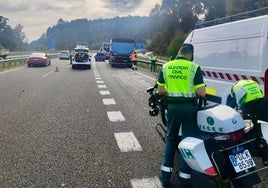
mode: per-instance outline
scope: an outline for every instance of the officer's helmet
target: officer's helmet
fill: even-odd
[[[235,98],[236,103],[240,108],[244,103],[244,101],[246,97],[247,92],[245,88],[240,86],[241,85],[236,85],[239,83],[237,82],[232,86],[231,91],[231,95],[234,99]]]

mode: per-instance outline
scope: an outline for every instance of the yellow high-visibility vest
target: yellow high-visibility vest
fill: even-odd
[[[232,88],[232,92],[235,98],[238,105],[241,106],[246,103],[253,100],[264,97],[262,91],[259,86],[258,83],[252,80],[241,80],[236,83],[235,84]]]
[[[165,82],[165,85],[168,93],[167,96],[174,97],[179,97],[192,98],[196,96],[196,89],[193,82],[197,69],[199,65],[184,59],[180,59],[178,60],[174,60],[163,65],[163,74]]]

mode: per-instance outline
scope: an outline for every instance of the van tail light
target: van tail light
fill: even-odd
[[[235,132],[231,134],[220,135],[215,137],[214,139],[217,140],[224,140],[228,141],[226,140],[233,142],[237,141],[244,137],[245,133],[245,130],[243,129],[240,130]]]
[[[268,68],[265,73],[264,82],[264,95],[267,96],[268,96]]]

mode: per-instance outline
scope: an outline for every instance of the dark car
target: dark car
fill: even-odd
[[[107,58],[105,54],[104,53],[100,53],[98,52],[94,57],[96,62],[101,61],[105,61]]]
[[[27,61],[28,67],[35,66],[47,66],[51,65],[51,61],[49,57],[45,54],[47,53],[33,53],[28,57]]]

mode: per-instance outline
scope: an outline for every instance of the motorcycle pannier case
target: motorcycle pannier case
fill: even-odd
[[[178,147],[182,157],[183,157],[185,161],[189,166],[191,168],[196,171],[210,175],[217,175],[217,172],[213,169],[215,169],[212,164],[206,151],[203,140],[197,138],[191,137],[187,137],[181,141]]]

